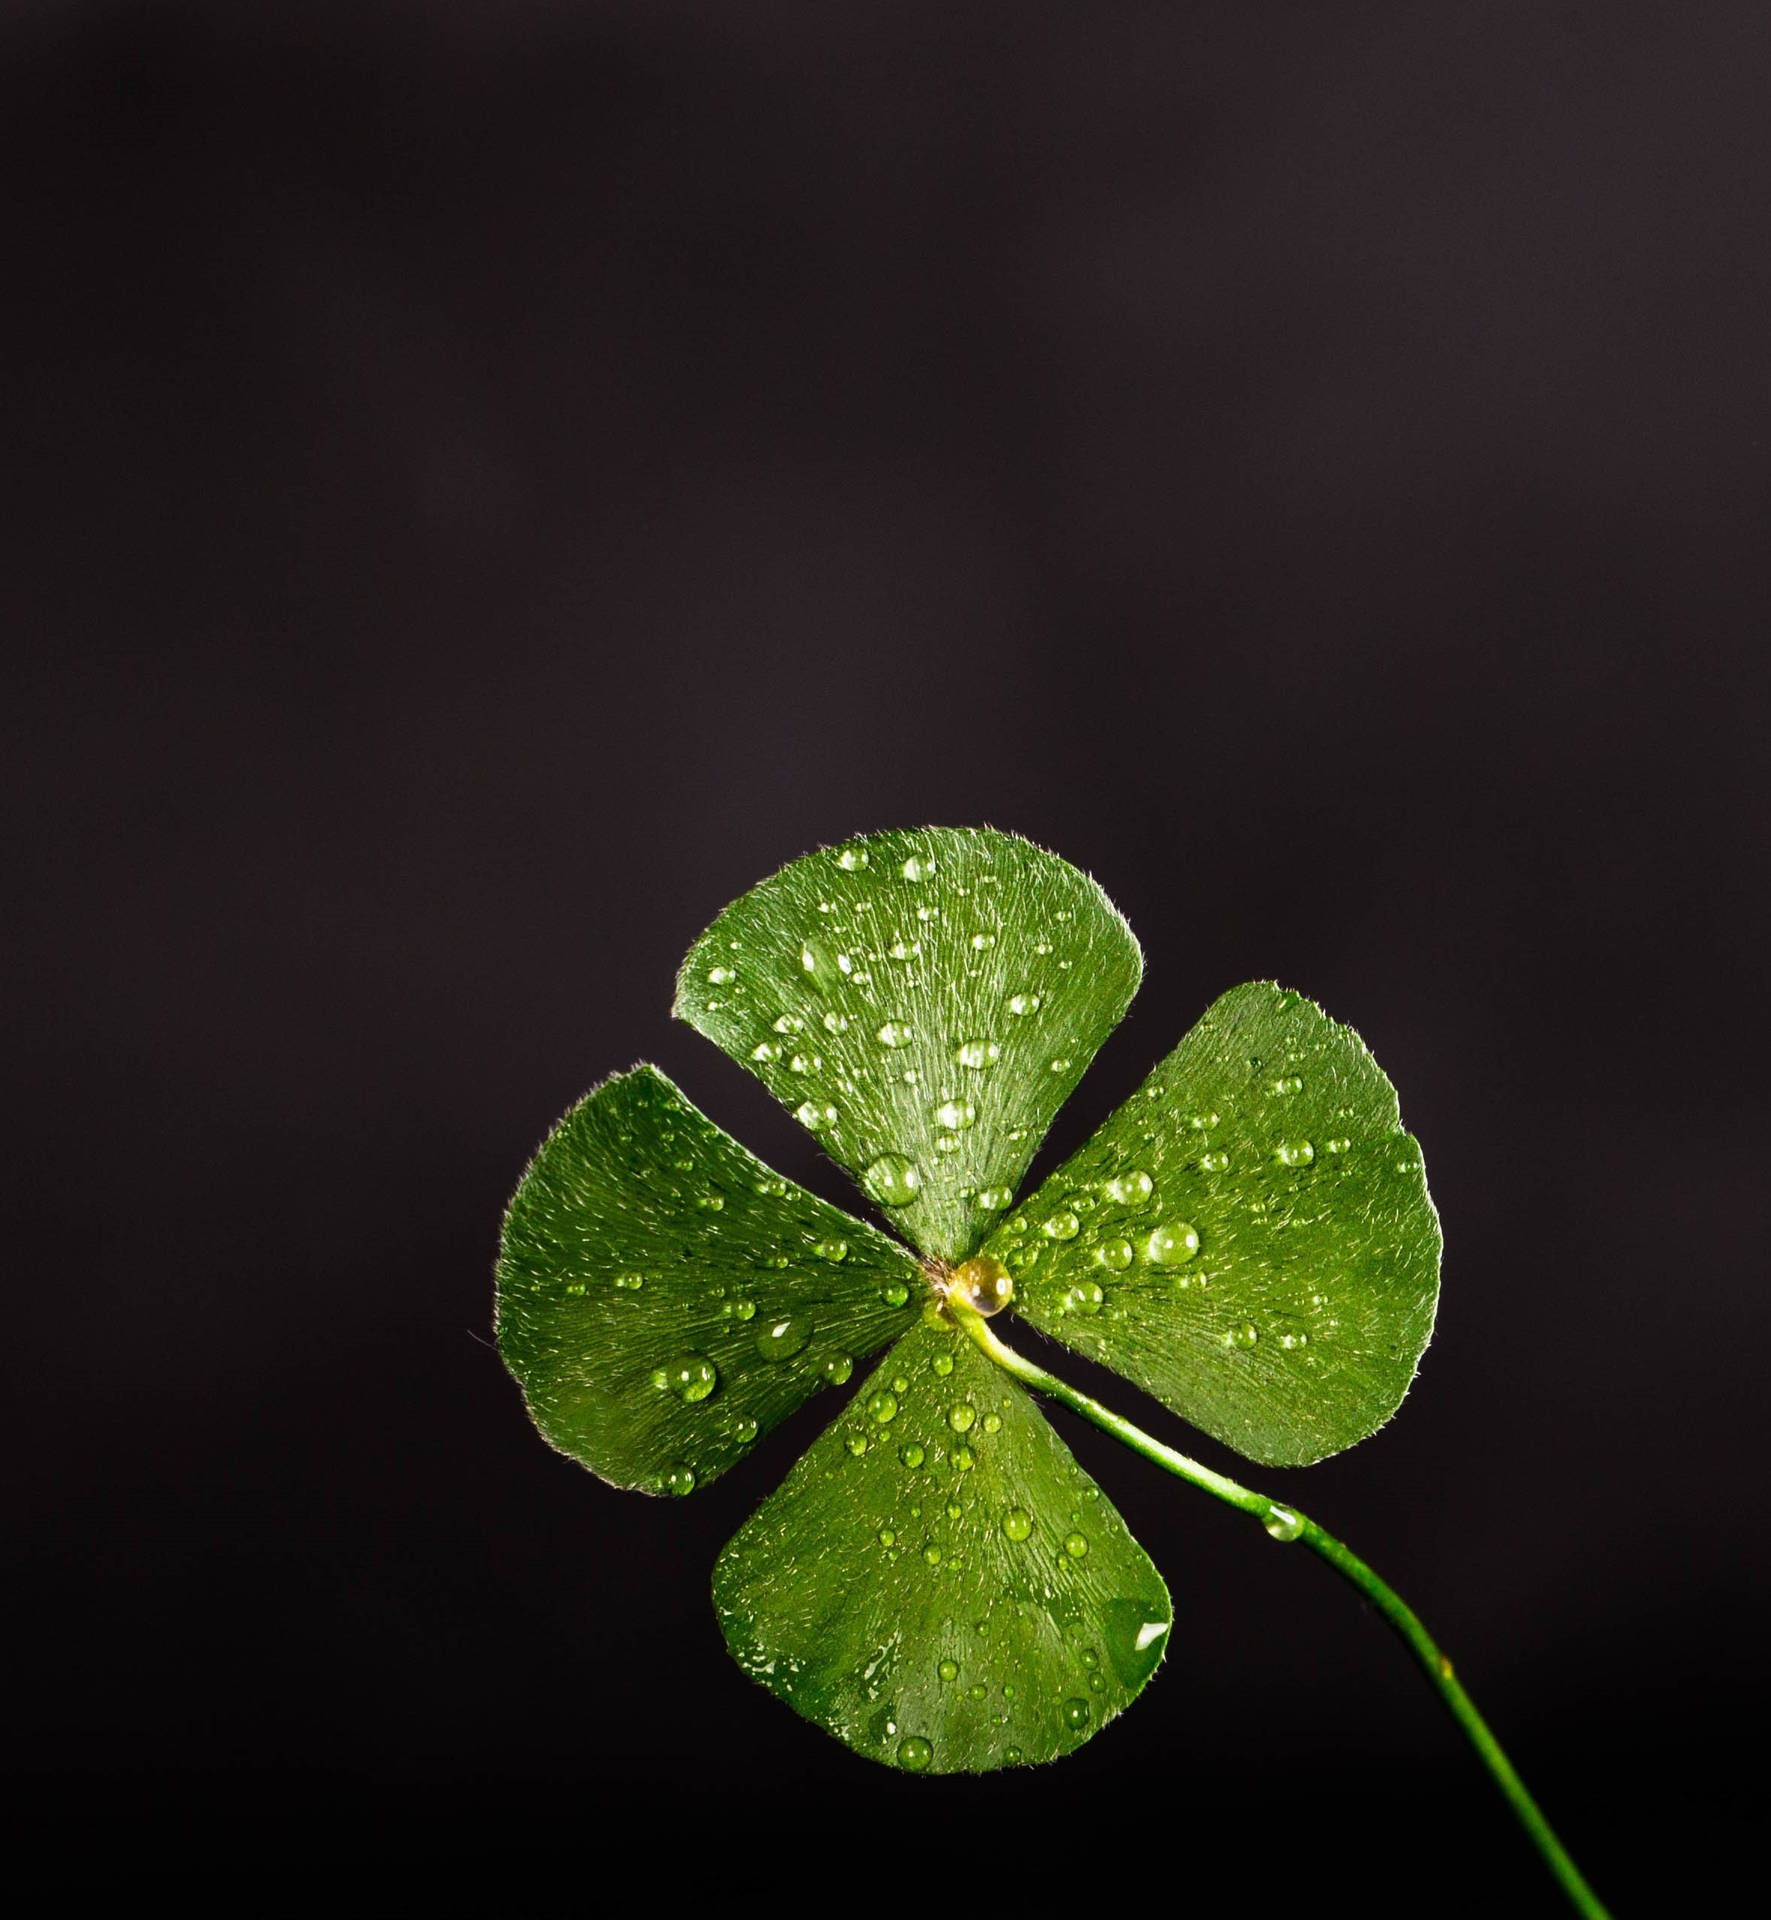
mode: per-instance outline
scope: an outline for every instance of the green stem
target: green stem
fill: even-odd
[[[1484,1764],[1575,1909],[1592,1920],[1608,1920],[1607,1912],[1550,1826],[1442,1652],[1412,1609],[1362,1560],[1336,1538],[1296,1510],[1243,1486],[1166,1446],[1129,1421],[1034,1364],[999,1340],[985,1319],[963,1299],[950,1294],[947,1304],[957,1323],[990,1359],[1028,1386],[1069,1408],[1165,1470],[1260,1520],[1271,1538],[1305,1543],[1371,1601],[1409,1649]]]

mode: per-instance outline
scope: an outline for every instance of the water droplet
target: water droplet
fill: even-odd
[[[1013,1197],[1012,1189],[1005,1187],[993,1187],[980,1190],[977,1196],[977,1204],[981,1209],[989,1211],[1001,1211],[1011,1204]]]
[[[846,1241],[839,1239],[819,1240],[814,1244],[813,1251],[817,1257],[833,1264],[840,1263],[848,1258],[849,1249]]]
[[[882,1045],[895,1049],[907,1045],[913,1037],[913,1028],[906,1023],[887,1021],[878,1029],[877,1038]]]
[[[738,1418],[734,1423],[732,1430],[732,1437],[739,1445],[749,1445],[758,1437],[759,1423],[755,1418],[745,1415]]]
[[[1211,1173],[1221,1173],[1229,1170],[1230,1160],[1228,1153],[1221,1151],[1208,1151],[1201,1155],[1199,1164],[1202,1170]]]
[[[1152,1232],[1146,1244],[1146,1256],[1152,1265],[1171,1267],[1185,1264],[1196,1256],[1200,1243],[1198,1231],[1188,1222],[1170,1222],[1159,1226]]]
[[[962,1508],[956,1500],[949,1503],[946,1509],[947,1517],[951,1520],[958,1520],[961,1516]]]
[[[1070,1240],[1075,1238],[1080,1230],[1080,1223],[1075,1213],[1066,1209],[1053,1214],[1044,1222],[1043,1231],[1050,1238],[1056,1240]]]
[[[951,1459],[956,1469],[963,1472],[972,1470],[976,1463],[976,1457],[971,1448],[963,1443],[952,1449]]]
[[[1008,1510],[1002,1521],[1002,1530],[1011,1540],[1024,1541],[1030,1536],[1032,1529],[1031,1515],[1024,1508],[1014,1507]]]
[[[1295,1511],[1280,1505],[1272,1505],[1264,1523],[1266,1532],[1276,1541],[1289,1542],[1297,1540],[1303,1532],[1304,1520]]]
[[[989,1255],[978,1255],[963,1263],[953,1271],[947,1282],[948,1292],[987,1317],[1008,1306],[1013,1294],[1013,1282],[1006,1267],[999,1261]]]
[[[767,1361],[782,1361],[798,1353],[807,1345],[812,1333],[812,1325],[802,1316],[792,1314],[770,1319],[755,1335],[755,1347],[759,1354]]]
[[[924,1546],[922,1557],[931,1568],[939,1566],[942,1556],[941,1549],[932,1542]]]
[[[710,983],[717,986],[727,984],[735,980],[736,974],[734,970],[723,965],[716,965],[709,970],[707,977]]]
[[[890,1548],[895,1544],[897,1536],[894,1530],[888,1527],[880,1529],[877,1537],[879,1544],[883,1547]]]
[[[1082,1664],[1086,1667],[1093,1668],[1099,1665],[1099,1653],[1095,1648],[1089,1647],[1082,1650],[1079,1656]]]
[[[985,1414],[982,1424],[983,1431],[987,1434],[994,1434],[1000,1431],[1003,1423],[1000,1415],[994,1412]]]
[[[919,1736],[909,1736],[901,1741],[897,1751],[898,1764],[903,1770],[915,1773],[926,1772],[932,1763],[933,1751],[930,1741]]]
[[[931,1364],[934,1372],[943,1377],[952,1374],[954,1363],[952,1356],[944,1351],[936,1354]]]
[[[971,947],[976,951],[982,952],[993,948],[996,943],[996,935],[991,932],[980,932],[973,935],[970,942]]]
[[[887,1424],[897,1416],[899,1405],[897,1397],[890,1390],[880,1389],[871,1396],[867,1404],[868,1413],[878,1423]]]
[[[916,1199],[921,1183],[921,1176],[915,1164],[901,1154],[887,1153],[879,1156],[864,1170],[862,1183],[869,1196],[883,1207],[903,1207]]]
[[[1108,1602],[1103,1610],[1103,1634],[1111,1664],[1122,1683],[1133,1690],[1142,1685],[1160,1661],[1170,1624],[1166,1608],[1161,1602],[1123,1598]]]
[[[975,1409],[967,1403],[960,1403],[950,1409],[947,1416],[948,1425],[956,1432],[965,1433],[971,1429],[976,1419]]]
[[[861,1433],[851,1433],[845,1440],[846,1448],[851,1455],[857,1458],[862,1457],[868,1450],[870,1443],[866,1435]]]
[[[953,1681],[959,1679],[959,1662],[955,1660],[943,1660],[935,1670],[943,1680]]]
[[[1066,1552],[1071,1558],[1080,1559],[1086,1556],[1089,1550],[1089,1541],[1080,1531],[1073,1531],[1066,1535],[1063,1544]]]
[[[614,1276],[614,1285],[617,1289],[627,1291],[637,1291],[643,1288],[645,1282],[643,1274],[635,1272],[622,1272]]]
[[[847,1030],[849,1023],[847,1016],[835,1011],[827,1011],[822,1017],[822,1023],[826,1030],[832,1034],[841,1034]]]
[[[1117,1204],[1138,1207],[1150,1201],[1154,1188],[1153,1180],[1147,1172],[1136,1170],[1111,1179],[1104,1184],[1107,1199]]]
[[[903,878],[913,883],[919,882],[936,872],[937,860],[931,855],[912,855],[903,862],[900,871]]]
[[[724,1197],[717,1194],[705,1194],[698,1197],[695,1203],[697,1207],[705,1211],[719,1211],[724,1209]]]
[[[1259,1340],[1258,1330],[1251,1323],[1244,1321],[1233,1326],[1225,1332],[1223,1337],[1225,1345],[1243,1349],[1253,1348]]]
[[[682,1497],[693,1491],[696,1484],[696,1476],[693,1470],[685,1464],[677,1463],[667,1469],[664,1476],[665,1489],[673,1496]]]
[[[1001,1058],[1001,1046],[994,1041],[983,1039],[972,1039],[964,1042],[957,1048],[955,1058],[960,1065],[972,1070],[982,1070],[994,1065]]]
[[[810,1130],[816,1131],[835,1124],[838,1118],[838,1111],[833,1105],[807,1100],[796,1109],[796,1117]]]
[[[1324,1144],[1325,1151],[1331,1154],[1338,1155],[1346,1153],[1350,1149],[1351,1141],[1345,1138],[1328,1139]]]
[[[1053,1058],[1049,1063],[1049,1070],[1055,1074],[1061,1074],[1069,1070],[1072,1064],[1071,1059],[1067,1056]]]
[[[1301,1077],[1294,1076],[1281,1076],[1272,1083],[1272,1091],[1276,1096],[1287,1097],[1300,1093],[1304,1087]]]
[[[925,1451],[920,1443],[912,1441],[905,1444],[899,1451],[899,1457],[902,1464],[913,1470],[921,1467],[926,1456]]]
[[[1279,1345],[1286,1350],[1294,1350],[1306,1347],[1309,1343],[1309,1335],[1301,1331],[1288,1331],[1279,1335]]]
[[[1307,1141],[1281,1142],[1276,1146],[1274,1156],[1279,1163],[1288,1167],[1304,1166],[1313,1162],[1315,1155],[1313,1144]]]
[[[822,1363],[821,1372],[825,1380],[833,1384],[844,1384],[853,1374],[853,1361],[848,1355],[838,1354],[826,1358]]]
[[[909,1298],[909,1289],[906,1283],[899,1281],[892,1281],[880,1288],[880,1297],[883,1303],[894,1308],[904,1306]]]
[[[742,1321],[748,1321],[754,1317],[756,1310],[755,1302],[745,1298],[740,1298],[732,1302],[730,1310],[733,1316]]]
[[[789,1013],[783,1013],[773,1023],[773,1030],[782,1034],[786,1034],[798,1031],[803,1025],[802,1020]]]
[[[789,1068],[793,1073],[803,1074],[821,1072],[823,1064],[822,1059],[817,1053],[810,1054],[796,1052],[789,1061]]]
[[[869,862],[869,855],[866,848],[854,845],[843,847],[837,854],[836,863],[842,870],[851,872],[866,868]]]
[[[1095,1250],[1095,1260],[1112,1271],[1122,1271],[1131,1265],[1134,1251],[1129,1241],[1116,1239],[1104,1243]]]
[[[751,1057],[756,1061],[766,1063],[775,1060],[779,1054],[779,1048],[772,1042],[764,1041],[759,1043],[752,1051]]]
[[[718,1373],[713,1363],[704,1356],[696,1353],[690,1353],[652,1371],[651,1380],[655,1389],[672,1391],[685,1402],[696,1403],[705,1400],[714,1392],[718,1382]]]
[[[1063,1708],[1063,1716],[1066,1726],[1073,1731],[1079,1731],[1088,1725],[1090,1717],[1090,1705],[1085,1699],[1073,1698],[1065,1701]]]
[[[1066,1312],[1090,1314],[1099,1314],[1105,1302],[1105,1294],[1099,1284],[1092,1281],[1083,1281],[1070,1288],[1064,1298],[1063,1307]]]
[[[952,1130],[959,1130],[971,1127],[976,1119],[976,1109],[974,1103],[965,1099],[945,1101],[934,1109],[932,1116],[938,1126]]]
[[[1024,992],[1013,994],[1006,1003],[1008,1012],[1017,1017],[1025,1017],[1037,1011],[1041,1004],[1041,996]]]
[[[803,971],[816,975],[820,962],[820,957],[816,949],[808,943],[801,946],[800,963]]]
[[[1018,1746],[1010,1745],[1004,1749],[1003,1757],[1005,1764],[1012,1766],[1020,1764],[1023,1758],[1022,1751]]]

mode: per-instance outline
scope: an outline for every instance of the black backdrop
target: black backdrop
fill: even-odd
[[[1340,1530],[1419,1606],[1618,1909],[1670,1910],[1656,1880],[1703,1877],[1759,1815],[1750,1741],[1765,1708],[1766,635],[1771,37],[1759,5],[695,4],[33,6],[0,14],[8,887],[8,1734],[14,1806],[94,1823],[72,1869],[187,1871],[224,1829],[282,1872],[344,1844],[457,1867],[547,1835],[597,1856],[648,1830],[655,1892],[726,1822],[732,1874],[793,1885],[812,1834],[846,1836],[860,1887],[915,1892],[869,1823],[982,1817],[1017,1871],[1116,1874],[1115,1846],[1166,1864],[1176,1901],[1215,1874],[1278,1911],[1325,1873],[1388,1913],[1558,1909],[1405,1657],[1324,1570],[1061,1418],[1176,1592],[1175,1650],[1146,1700],[1063,1767],[961,1787],[893,1778],[850,1758],[738,1676],[705,1598],[714,1553],[824,1417],[820,1408],[690,1503],[615,1494],[542,1446],[485,1340],[500,1207],[545,1126],[603,1073],[648,1057],[777,1167],[840,1200],[846,1184],[743,1072],[665,1014],[680,954],[729,897],[806,848],[887,824],[994,822],[1097,874],[1145,941],[1148,984],[1052,1137],[1073,1146],[1226,985],[1275,974],[1360,1027],[1401,1089],[1448,1232],[1440,1330],[1404,1414],[1378,1438],[1308,1475],[1265,1475]]]

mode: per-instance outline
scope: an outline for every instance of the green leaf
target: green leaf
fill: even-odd
[[[1141,953],[1128,927],[1095,882],[1067,863],[1019,839],[989,830],[930,829],[874,835],[794,862],[731,905],[693,947],[679,977],[675,1011],[758,1075],[921,1250],[951,1260],[969,1254],[1007,1205],[1051,1119],[1129,1003],[1141,976]]]
[[[700,1113],[653,1067],[641,1066],[594,1089],[560,1121],[527,1170],[506,1216],[498,1272],[497,1330],[501,1351],[545,1437],[609,1482],[651,1492],[686,1492],[728,1469],[764,1433],[825,1384],[847,1380],[854,1364],[913,1323],[928,1289],[918,1264],[887,1237],[777,1176]]]
[[[1359,1037],[1300,995],[1254,982],[1225,993],[1137,1093],[992,1236],[986,1249],[1013,1272],[1016,1312],[1059,1341],[1125,1375],[1194,1424],[1257,1462],[1304,1465],[1350,1446],[1383,1425],[1403,1399],[1434,1325],[1441,1239],[1417,1143],[1400,1129],[1396,1093]]]
[[[846,1410],[725,1549],[714,1571],[714,1602],[731,1649],[746,1672],[864,1756],[913,1771],[976,1771],[1047,1760],[1081,1745],[1136,1697],[1163,1657],[1173,1613],[1163,1581],[1116,1513],[1023,1391],[948,1325],[926,1319],[886,1357]]]

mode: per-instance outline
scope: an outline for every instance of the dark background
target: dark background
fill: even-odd
[[[1766,1702],[1764,1427],[1767,463],[1771,455],[1771,32],[1762,5],[627,4],[104,6],[40,2],[0,13],[5,740],[9,1071],[6,1524],[10,1805],[100,1834],[69,1870],[184,1871],[225,1832],[284,1873],[345,1846],[458,1871],[548,1838],[597,1858],[645,1831],[661,1900],[703,1837],[730,1829],[738,1877],[799,1886],[812,1836],[838,1838],[867,1898],[921,1898],[880,1823],[983,1824],[1023,1874],[1160,1865],[1176,1901],[1218,1875],[1250,1911],[1284,1910],[1325,1877],[1390,1913],[1559,1911],[1524,1844],[1400,1651],[1325,1570],[1059,1417],[1168,1576],[1179,1611],[1168,1668],[1135,1712],[1061,1768],[967,1784],[904,1781],[851,1758],[738,1676],[705,1597],[716,1550],[824,1419],[823,1405],[689,1504],[618,1495],[546,1449],[486,1343],[499,1211],[544,1128],[604,1073],[648,1057],[777,1167],[840,1200],[847,1184],[741,1070],[666,1014],[678,958],[728,898],[810,846],[891,824],[993,822],[1093,870],[1144,939],[1148,984],[1052,1137],[1073,1146],[1228,984],[1275,974],[1360,1028],[1403,1092],[1448,1236],[1440,1330],[1405,1413],[1377,1439],[1307,1475],[1250,1476],[1309,1504],[1416,1602],[1618,1912],[1672,1911],[1763,1817],[1752,1763]]]

